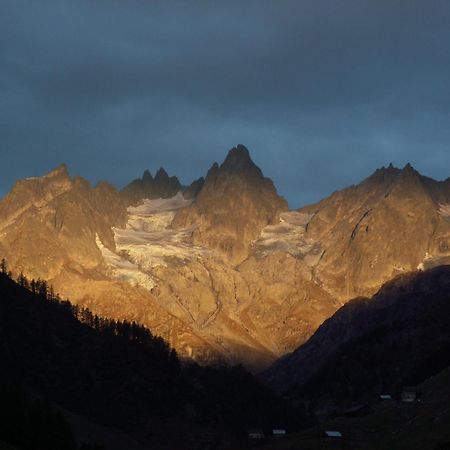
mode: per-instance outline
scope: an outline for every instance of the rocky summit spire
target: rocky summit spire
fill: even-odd
[[[169,183],[170,178],[168,174],[163,167],[160,167],[156,173],[155,176],[155,183],[160,184]]]
[[[62,163],[45,175],[45,177],[49,178],[53,177],[68,178],[69,176],[68,168],[66,164]]]
[[[412,165],[409,162],[403,167],[402,172],[405,174],[416,176],[420,176],[419,172],[416,171]]]
[[[235,171],[243,171],[257,167],[252,160],[248,150],[243,144],[239,144],[230,150],[226,158],[220,168],[224,170]]]
[[[144,183],[145,184],[149,184],[153,183],[154,180],[153,177],[148,169],[146,169],[143,174],[142,180]]]
[[[238,263],[247,257],[251,242],[258,237],[263,227],[269,224],[276,223],[281,212],[287,209],[287,202],[278,195],[272,181],[264,176],[261,171],[251,159],[248,149],[241,144],[229,151],[223,163],[219,167],[215,162],[208,172],[204,184],[197,197],[194,206],[179,211],[174,222],[174,226],[197,226],[193,236],[194,242],[217,249],[226,255],[233,262]]]

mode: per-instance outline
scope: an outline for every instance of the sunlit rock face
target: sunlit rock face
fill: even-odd
[[[84,306],[88,306],[96,313],[110,317],[139,321],[151,328],[154,333],[164,336],[185,356],[193,356],[202,361],[222,361],[222,355],[195,333],[190,326],[175,317],[159,305],[150,292],[155,283],[152,277],[137,264],[124,257],[122,247],[116,248],[116,240],[119,245],[127,246],[127,236],[116,237],[115,230],[134,231],[126,228],[129,223],[138,235],[141,228],[146,229],[146,202],[142,205],[143,212],[137,208],[129,213],[123,198],[112,185],[102,182],[92,188],[87,181],[79,177],[70,177],[65,166],[61,166],[44,176],[27,179],[17,182],[13,189],[0,203],[0,254],[7,259],[10,266],[17,275],[21,271],[29,277],[41,278],[49,281],[59,293]],[[158,228],[157,221],[167,224],[163,209],[156,199],[156,217],[153,226]],[[174,201],[175,206],[180,199],[179,195]],[[190,203],[181,197],[181,202]]]
[[[194,333],[201,337],[229,363],[244,362],[248,367],[257,368],[264,367],[279,355],[294,348],[300,342],[306,339],[323,320],[337,308],[333,299],[310,281],[310,273],[306,265],[300,260],[272,249],[270,259],[250,258],[239,267],[234,267],[225,261],[221,252],[203,245],[193,244],[191,237],[196,227],[174,228],[172,222],[177,213],[192,204],[193,199],[187,199],[180,193],[169,199],[144,200],[138,207],[128,207],[128,222],[124,228],[114,228],[116,253],[112,252],[99,244],[110,277],[148,290],[161,307],[191,327]],[[282,264],[284,278],[277,273]],[[198,356],[194,351],[189,356]]]
[[[319,244],[322,250],[322,255],[314,268],[314,275],[318,284],[342,301],[355,296],[373,294],[381,284],[398,274],[436,263],[448,261],[449,253],[450,228],[445,206],[449,203],[450,190],[448,182],[439,182],[422,176],[409,165],[401,170],[391,167],[380,169],[360,184],[337,192],[319,203],[299,210],[299,212],[312,215],[305,233],[305,239]]]
[[[264,257],[276,252],[287,253],[304,261],[307,266],[314,267],[318,262],[322,254],[322,249],[319,242],[312,239],[306,236],[306,230],[309,223],[314,216],[313,214],[307,214],[295,211],[283,212],[277,225],[269,225],[262,229],[260,236],[253,244],[253,252],[256,257]]]
[[[264,177],[261,171],[251,160],[248,150],[240,144],[229,152],[224,162],[220,166],[215,163],[208,172],[204,184],[192,206],[182,210],[178,213],[174,221],[174,227],[195,227],[192,236],[193,243],[202,245],[218,250],[231,264],[237,264],[245,259],[249,255],[251,243],[258,238],[263,228],[267,225],[278,223],[280,213],[287,210],[287,203],[283,198],[279,197],[271,180]]]
[[[179,191],[169,198],[142,198],[127,205],[123,195],[103,183],[94,188],[80,178],[70,178],[65,167],[48,176],[22,181],[28,194],[20,196],[21,189],[15,190],[1,202],[3,227],[0,242],[1,250],[16,272],[23,270],[28,276],[39,276],[49,280],[61,294],[104,315],[142,322],[167,339],[182,355],[203,362],[245,363],[248,367],[259,369],[303,342],[338,305],[333,298],[313,282],[309,260],[299,256],[315,251],[302,241],[307,218],[296,212],[286,213],[286,203],[277,195],[271,181],[265,178],[251,160],[245,147],[231,151],[218,173],[204,183],[200,180],[191,184],[191,194]],[[212,239],[198,240],[198,216],[181,224],[178,216],[197,214],[197,202],[210,222],[205,233]],[[231,248],[218,245],[224,239],[221,235],[214,241],[213,224],[232,235]],[[214,184],[213,179],[218,183],[221,209],[211,209]],[[291,227],[280,246],[268,243],[282,231],[279,227]],[[245,261],[238,265],[244,254],[248,256]],[[245,240],[245,246],[238,243],[241,238]],[[238,195],[243,195],[243,199],[234,199]]]
[[[87,181],[79,177],[70,178],[64,164],[43,177],[30,178],[17,182],[10,193],[0,202],[0,251],[7,256],[11,266],[17,270],[22,270],[31,276],[49,279],[55,276],[68,265],[76,270],[77,267],[94,268],[102,262],[102,256],[95,242],[96,233],[105,246],[114,250],[114,238],[111,226],[125,224],[127,219],[125,204],[121,200],[115,188],[107,183],[101,182],[93,189]]]

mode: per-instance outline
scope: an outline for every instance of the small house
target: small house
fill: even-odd
[[[342,438],[342,433],[339,431],[335,431],[328,430],[324,431],[324,437],[329,438],[335,439],[339,439]]]
[[[418,396],[418,391],[416,387],[412,387],[406,386],[402,388],[401,397],[401,401],[407,403],[414,402],[417,400]]]
[[[285,435],[287,434],[285,429],[273,429],[272,432],[273,435],[279,437],[287,436]]]
[[[250,429],[252,430],[248,430],[248,438],[251,439],[263,439],[265,436],[263,430],[259,429]]]

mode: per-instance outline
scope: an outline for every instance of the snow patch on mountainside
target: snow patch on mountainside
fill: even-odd
[[[139,267],[139,266],[123,258],[105,247],[97,235],[96,236],[96,243],[102,254],[104,261],[111,273],[112,277],[119,280],[128,282],[134,286],[138,285],[143,287],[148,290],[151,290],[155,285],[154,281],[148,274],[143,272]]]
[[[153,231],[126,229],[115,229],[115,239],[117,250],[122,253],[145,270],[148,271],[157,266],[167,266],[167,258],[176,258],[182,261],[199,257],[205,254],[207,250],[193,245],[189,243],[191,230],[169,230]]]
[[[189,206],[193,201],[193,199],[184,199],[182,192],[178,192],[174,197],[166,199],[165,198],[153,199],[144,199],[142,204],[138,206],[134,207],[129,207],[128,211],[130,215],[144,216],[148,216],[152,215],[156,213],[167,211],[175,211],[178,209]]]
[[[308,265],[313,266],[319,261],[322,252],[319,244],[309,238],[305,238],[306,227],[314,215],[293,211],[281,213],[279,224],[266,226],[262,231],[259,239],[253,243],[256,256],[265,256],[271,253],[278,252],[285,252],[297,257],[301,257]]]
[[[171,229],[170,226],[177,210],[190,205],[193,199],[187,200],[179,193],[170,199],[146,199],[140,206],[128,208],[128,221],[125,228],[113,228],[116,250],[115,254],[97,242],[107,265],[112,268],[114,276],[137,281],[141,285],[152,288],[154,284],[151,274],[152,270],[159,266],[167,266],[167,262],[176,260],[180,263],[209,254],[209,250],[190,244],[192,229]]]
[[[114,229],[116,247],[118,251],[125,255],[145,271],[150,271],[157,266],[167,266],[166,260],[175,258],[182,261],[199,257],[207,253],[206,249],[190,244],[192,229],[171,229],[170,226],[177,210],[190,205],[193,200],[184,198],[180,192],[176,196],[166,199],[145,200],[140,206],[128,208],[129,218],[125,229]]]
[[[191,229],[174,230],[170,228],[177,209],[188,206],[192,203],[192,199],[187,200],[179,193],[170,199],[145,199],[141,205],[128,208],[129,217],[125,229],[113,228],[116,247],[116,253],[105,248],[97,236],[97,245],[101,251],[104,260],[114,278],[121,279],[144,287],[150,290],[155,286],[155,282],[151,275],[151,270],[158,266],[166,266],[168,257],[172,260],[176,259],[182,262],[206,254],[207,250],[190,244]]]
[[[444,218],[449,219],[450,219],[450,204],[440,204],[439,207],[439,212]]]
[[[428,252],[426,252],[424,257],[422,261],[418,264],[417,269],[421,271],[428,270],[434,267],[441,265],[446,265],[450,263],[450,255],[433,255]],[[439,208],[438,212],[446,221],[450,221],[450,204],[439,204]]]

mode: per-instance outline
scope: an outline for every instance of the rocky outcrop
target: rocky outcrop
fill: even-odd
[[[176,176],[169,176],[162,166],[156,173],[154,178],[148,170],[144,171],[142,178],[136,179],[124,187],[121,192],[124,199],[128,205],[135,205],[144,199],[170,198],[177,194],[182,188],[181,184]]]
[[[278,222],[280,213],[287,210],[287,202],[278,195],[271,180],[264,177],[261,171],[251,160],[248,150],[241,144],[229,151],[225,160],[220,166],[216,163],[212,166],[207,175],[203,186],[197,196],[195,203],[190,207],[179,211],[173,223],[173,227],[184,227],[195,226],[192,238],[194,244],[202,245],[219,251],[232,265],[243,261],[249,254],[252,241],[258,238],[263,228],[268,225]]]

